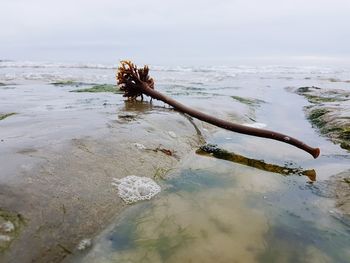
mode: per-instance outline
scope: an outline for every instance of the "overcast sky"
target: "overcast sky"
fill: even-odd
[[[285,58],[300,59],[307,58],[323,60],[344,60],[350,58],[350,0],[199,0],[178,0],[174,1],[154,0],[55,0],[0,0],[0,59],[111,62],[124,58],[129,58],[140,62],[162,64],[229,64],[240,60]]]

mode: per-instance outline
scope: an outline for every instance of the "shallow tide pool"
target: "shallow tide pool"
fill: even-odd
[[[132,205],[107,229],[94,240],[94,245],[91,249],[75,257],[73,262],[275,262],[349,262],[350,258],[350,222],[334,210],[333,200],[326,197],[321,193],[327,193],[328,189],[323,189],[323,183],[317,181],[312,184],[308,177],[291,174],[287,176],[228,161],[192,154],[184,163],[180,171],[173,173],[170,179],[159,181],[163,189],[162,193],[153,200]],[[314,167],[321,175],[326,163],[317,169],[317,162]],[[224,137],[213,137],[218,142],[222,142]],[[338,165],[346,165],[341,158]],[[287,164],[288,169],[296,164]],[[334,165],[335,159],[330,163]]]

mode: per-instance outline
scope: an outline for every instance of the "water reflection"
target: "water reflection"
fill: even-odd
[[[309,191],[294,189],[290,195],[295,195],[293,202],[297,204],[297,210],[290,205],[290,196],[284,190],[265,193],[265,199],[258,193],[248,193],[239,185],[240,175],[230,176],[224,173],[198,169],[184,169],[179,176],[166,181],[161,195],[152,201],[139,203],[129,208],[118,221],[117,224],[108,229],[95,240],[95,246],[83,257],[71,262],[82,262],[86,263],[99,262],[113,263],[118,262],[205,262],[327,262],[347,262],[348,257],[346,248],[350,240],[348,234],[342,230],[344,226],[333,222],[330,228],[314,219],[326,216],[314,208],[311,212],[308,207],[300,210],[301,204],[310,198]]]
[[[237,259],[244,259],[244,262],[255,262],[256,253],[265,251],[264,235],[268,229],[268,224],[263,214],[259,209],[246,208],[243,196],[232,188],[235,184],[235,179],[218,174],[214,176],[206,171],[197,171],[185,170],[181,177],[167,181],[167,188],[160,197],[152,201],[151,205],[145,206],[145,202],[132,207],[112,230],[108,231],[107,235],[102,235],[93,250],[84,257],[80,262],[150,262],[154,263],[163,262],[233,262]]]
[[[218,148],[217,145],[209,144],[200,147],[195,153],[202,155],[209,156],[233,162],[252,167],[265,171],[270,172],[277,173],[285,176],[292,175],[306,176],[312,181],[316,181],[316,173],[314,169],[310,170],[305,170],[301,168],[293,168],[285,166],[282,166],[266,163],[262,160],[258,160],[249,158],[241,155]]]

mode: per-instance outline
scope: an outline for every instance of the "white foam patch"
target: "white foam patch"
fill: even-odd
[[[142,150],[146,149],[146,147],[142,144],[138,143],[134,143],[134,146],[139,149]]]
[[[149,178],[131,175],[120,179],[113,178],[113,185],[117,187],[119,196],[128,204],[131,204],[140,201],[145,200],[149,200],[161,191],[161,187],[153,180]]]
[[[255,128],[263,128],[267,126],[265,123],[249,123],[249,124],[247,123],[242,125]]]
[[[84,250],[90,247],[91,247],[92,243],[91,239],[82,239],[79,243],[77,247],[78,250]]]
[[[0,226],[0,230],[2,230],[7,233],[12,232],[15,228],[15,227],[13,223],[9,221],[7,221],[3,223]]]

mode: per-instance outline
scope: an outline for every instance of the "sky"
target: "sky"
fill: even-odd
[[[260,61],[264,62],[283,61],[301,61],[305,60],[322,62],[333,61],[338,62],[350,61],[350,0],[191,0],[166,1],[162,0],[55,0],[0,0],[0,59],[55,61],[83,61],[112,63],[124,59],[131,59],[141,63],[173,65],[229,64],[245,61]]]

